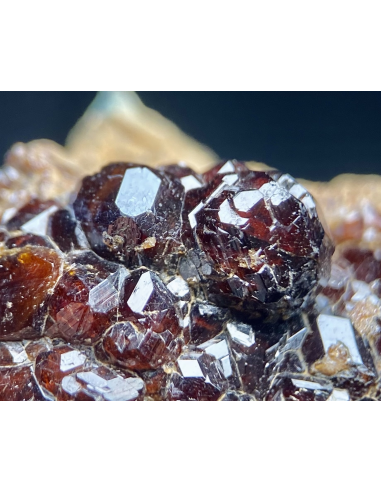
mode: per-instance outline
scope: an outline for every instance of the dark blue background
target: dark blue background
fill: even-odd
[[[222,157],[262,161],[300,177],[325,180],[343,172],[381,173],[381,92],[139,92],[140,96],[147,105],[156,109],[179,125],[183,130],[212,148]],[[95,92],[1,92],[0,97],[0,152],[2,156],[14,141],[26,141],[37,138],[49,138],[63,144],[67,133],[94,97]]]

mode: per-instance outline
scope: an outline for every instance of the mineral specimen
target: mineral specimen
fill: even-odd
[[[332,399],[337,395],[359,398],[366,396],[375,379],[374,366],[354,332],[350,320],[319,312],[318,307],[329,293],[331,244],[319,220],[314,202],[309,193],[290,176],[276,172],[251,171],[243,162],[225,161],[202,175],[181,164],[152,169],[146,166],[127,163],[110,164],[93,176],[86,177],[72,202],[42,201],[36,199],[5,216],[0,259],[0,399],[116,400],[153,399],[180,400]],[[374,281],[366,274],[356,273],[366,282]],[[362,266],[369,258],[366,254],[359,260]]]
[[[350,243],[344,232],[330,267],[333,246],[321,223],[312,196],[291,176],[275,171],[252,171],[242,162],[227,160],[201,175],[183,165],[164,166],[155,170],[143,165],[120,163],[107,165],[99,173],[85,178],[73,201],[64,202],[34,200],[5,216],[1,232],[0,281],[0,400],[219,400],[223,401],[278,400],[320,400],[379,399],[378,378],[381,368],[381,258],[378,250]],[[371,232],[361,227],[365,239],[375,235],[373,219]]]

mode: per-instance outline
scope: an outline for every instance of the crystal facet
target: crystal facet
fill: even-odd
[[[201,175],[181,163],[153,169],[143,165],[124,163],[109,164],[97,174],[84,178],[73,204],[34,200],[20,209],[9,212],[0,233],[0,398],[27,400],[218,400],[222,401],[299,400],[344,401],[350,399],[380,398],[375,386],[381,370],[381,339],[378,329],[363,325],[359,335],[357,305],[373,302],[374,309],[380,309],[379,258],[373,251],[344,249],[330,272],[331,244],[319,220],[314,201],[305,188],[288,175],[275,171],[252,171],[242,162],[232,160],[223,162]],[[369,357],[367,342],[376,356]],[[364,342],[364,333],[374,334]]]

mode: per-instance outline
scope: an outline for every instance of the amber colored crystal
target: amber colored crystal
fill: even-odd
[[[155,400],[162,400],[164,395],[168,374],[161,368],[153,371],[144,371],[141,375],[145,383],[145,393],[146,397]]]
[[[63,378],[67,375],[79,369],[83,369],[86,361],[86,356],[78,351],[68,346],[64,345],[52,349],[52,350],[40,353],[37,357],[36,362],[36,378],[43,388],[54,396],[58,396]]]
[[[181,347],[180,342],[172,337],[174,336],[164,337],[150,329],[146,331],[140,331],[130,322],[118,323],[114,325],[104,338],[103,343],[103,348],[109,359],[114,363],[132,370],[143,370],[159,368],[165,363],[172,359],[176,359],[180,352]]]
[[[67,345],[63,345],[39,354],[36,361],[36,377],[41,386],[46,390],[47,394],[60,400],[134,400],[140,396],[144,388],[144,383],[140,378],[132,377],[128,374],[121,374],[94,361],[91,350],[81,352]]]
[[[25,347],[25,351],[28,357],[31,362],[35,362],[35,361],[40,353],[48,351],[52,349],[52,340],[46,337],[38,340],[34,340],[29,342]]]
[[[11,249],[8,254],[3,254],[0,259],[0,340],[19,340],[40,337],[46,312],[46,300],[50,290],[54,285],[60,273],[61,260],[55,251],[42,247],[26,247],[14,253]]]

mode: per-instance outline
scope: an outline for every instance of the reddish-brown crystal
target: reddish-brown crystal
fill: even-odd
[[[111,164],[95,175],[85,178],[73,205],[60,209],[55,202],[32,201],[15,214],[0,236],[2,243],[0,262],[0,399],[104,400],[209,400],[238,401],[268,399],[347,399],[377,398],[375,369],[359,336],[336,315],[347,316],[355,295],[364,290],[356,282],[366,284],[376,297],[381,290],[378,284],[377,252],[341,250],[341,264],[336,262],[328,279],[331,245],[319,221],[313,199],[294,179],[277,171],[255,173],[239,161],[225,161],[201,176],[182,164],[161,167],[156,170],[137,164]],[[329,345],[323,322],[332,324],[335,336]],[[371,348],[380,355],[379,375],[381,371],[381,343],[374,335]],[[19,384],[11,392],[6,385],[8,380]],[[318,301],[314,306],[314,293],[320,290]],[[350,319],[358,316],[356,303]],[[345,273],[348,283],[341,281]]]
[[[42,201],[37,198],[35,198],[18,210],[14,216],[6,223],[7,228],[11,231],[21,229],[22,226],[42,212],[57,204],[54,200],[50,200]]]
[[[50,290],[54,285],[60,273],[61,260],[55,251],[42,247],[26,247],[16,252],[12,250],[0,257],[0,340],[19,340],[39,337],[42,331],[46,310],[46,299]]]
[[[37,357],[36,364],[36,376],[38,381],[42,387],[54,396],[57,396],[60,390],[61,384],[64,377],[79,369],[83,369],[86,358],[86,356],[66,345],[54,348],[50,351],[40,353]]]
[[[133,323],[127,322],[125,323],[118,323],[114,325],[104,338],[103,343],[103,349],[106,354],[108,359],[113,363],[129,369],[138,371],[150,369],[155,369],[160,367],[169,361],[177,358],[181,349],[181,343],[167,332],[163,335],[156,333],[151,329],[147,330],[139,330]]]
[[[73,250],[82,249],[86,249],[88,245],[83,233],[73,215],[69,209],[61,209],[53,213],[49,218],[47,229],[47,234],[57,245],[63,252],[68,253]]]
[[[178,361],[179,373],[174,373],[171,378],[167,389],[166,398],[170,400],[183,400],[187,401],[191,400],[206,401],[219,399],[227,388],[228,384],[219,361],[214,357],[208,354],[191,353],[182,355]]]
[[[228,311],[206,303],[193,303],[190,313],[189,320],[184,330],[184,339],[187,344],[198,345],[211,339],[223,330],[223,324],[228,318]]]
[[[46,334],[52,338],[59,337],[69,342],[80,341],[90,343],[98,339],[117,317],[117,310],[119,303],[119,294],[118,285],[114,288],[114,283],[119,281],[123,272],[117,271],[122,267],[101,259],[91,252],[85,252],[69,256],[67,269],[60,278],[52,294],[48,300],[48,315],[46,327]]]
[[[142,373],[142,377],[145,383],[145,392],[147,398],[151,398],[154,400],[162,400],[164,396],[168,374],[161,368],[154,371],[146,371]]]
[[[0,401],[19,401],[42,400],[44,399],[34,377],[33,371],[30,366],[22,366],[24,367],[4,368],[0,368]]]
[[[162,264],[163,256],[175,251],[180,247],[180,215],[184,190],[179,180],[171,177],[162,171],[156,171],[144,166],[120,163],[107,166],[100,173],[84,179],[82,187],[74,204],[75,215],[80,222],[93,250],[99,254],[120,261],[129,266]]]
[[[81,352],[67,345],[63,345],[39,354],[36,361],[36,377],[41,386],[52,396],[60,400],[133,400],[138,398],[144,388],[144,382],[139,378],[135,378],[128,375],[119,373],[94,361],[91,350]]]
[[[283,376],[278,376],[274,380],[266,400],[285,401],[324,401],[328,399],[331,394],[333,389],[331,383],[327,380],[318,379]]]
[[[200,278],[206,282],[205,294],[213,303],[238,308],[248,314],[270,318],[280,314],[286,316],[301,303],[321,275],[328,273],[329,260],[331,247],[317,216],[314,203],[310,195],[289,176],[250,171],[240,163],[229,161],[213,170],[206,179],[208,183],[205,187],[191,191],[186,194],[183,217],[184,240],[193,250],[191,261]]]
[[[52,244],[48,238],[29,233],[28,234],[24,234],[17,236],[12,237],[7,240],[5,244],[8,249],[21,248],[28,246],[40,246],[50,248],[52,248]]]

